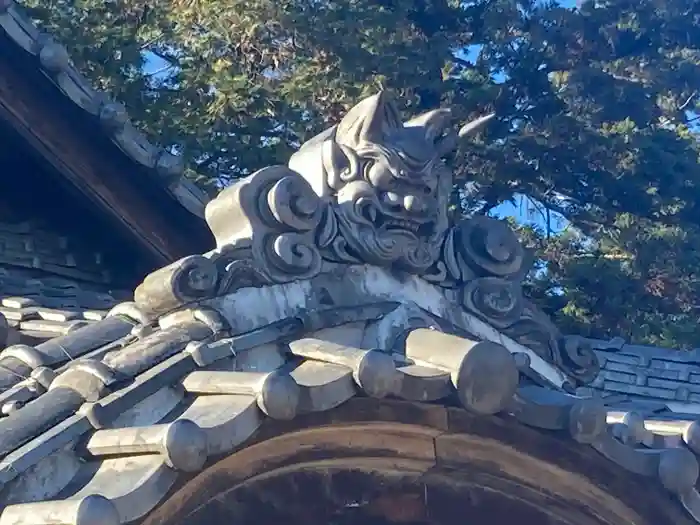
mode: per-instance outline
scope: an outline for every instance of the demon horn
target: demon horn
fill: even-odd
[[[472,134],[482,127],[496,116],[495,112],[490,114],[480,117],[467,123],[462,126],[457,134],[452,133],[447,136],[438,147],[439,156],[441,157],[456,149],[459,143],[459,141]]]

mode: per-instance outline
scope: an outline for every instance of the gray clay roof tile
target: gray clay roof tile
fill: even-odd
[[[77,328],[103,319],[108,311],[119,303],[127,294],[119,291],[111,292],[104,286],[70,280],[64,277],[40,274],[36,271],[8,266],[0,266],[0,311],[6,324],[4,338],[6,343],[26,343],[35,344],[71,332]]]

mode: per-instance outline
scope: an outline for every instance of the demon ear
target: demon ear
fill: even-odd
[[[407,121],[404,125],[407,128],[421,128],[424,134],[425,141],[430,144],[435,144],[437,140],[441,137],[448,128],[452,118],[452,111],[448,108],[442,108],[429,111]]]
[[[364,143],[383,144],[394,131],[403,127],[398,109],[390,94],[386,90],[366,98],[349,110],[337,126],[336,141],[351,148],[355,148]]]

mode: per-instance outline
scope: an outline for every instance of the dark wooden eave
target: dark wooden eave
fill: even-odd
[[[125,155],[111,140],[99,121],[66,98],[41,69],[38,58],[28,54],[0,32],[0,118],[10,124],[38,154],[52,166],[62,182],[67,182],[98,207],[114,225],[140,246],[155,267],[186,255],[206,251],[214,247],[214,241],[204,221],[186,210],[167,190],[163,181]]]

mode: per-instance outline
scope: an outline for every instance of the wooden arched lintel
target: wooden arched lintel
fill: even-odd
[[[461,409],[406,402],[357,398],[329,412],[304,415],[290,422],[267,422],[243,448],[218,461],[178,488],[144,521],[144,525],[206,525],[210,523],[241,523],[245,505],[252,506],[254,499],[260,509],[289,504],[291,493],[300,501],[311,498],[303,508],[323,508],[364,491],[368,512],[382,514],[383,523],[450,525],[463,522],[468,516],[477,523],[497,524],[515,511],[512,521],[524,525],[691,525],[686,515],[655,481],[629,474],[587,446],[576,443],[567,436],[533,430],[509,418],[474,416]]]

